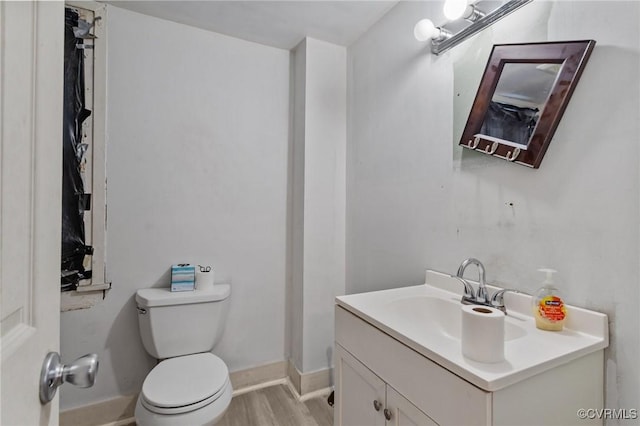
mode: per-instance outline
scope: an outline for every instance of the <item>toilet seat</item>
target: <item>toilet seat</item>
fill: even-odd
[[[201,353],[168,359],[157,365],[149,374],[143,384],[140,401],[145,408],[157,414],[180,414],[196,410],[210,404],[221,396],[230,384],[228,369],[221,359],[210,353]]]

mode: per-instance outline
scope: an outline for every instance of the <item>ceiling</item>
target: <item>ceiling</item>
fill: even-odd
[[[320,1],[303,0],[299,1],[246,1],[242,0],[228,1],[207,0],[203,1],[158,1],[154,0],[134,1],[105,1],[118,7],[172,21],[283,49],[292,49],[306,36],[345,46],[350,45],[397,3],[397,1],[360,0]]]

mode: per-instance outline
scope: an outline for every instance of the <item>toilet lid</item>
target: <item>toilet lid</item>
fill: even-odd
[[[228,369],[221,359],[210,353],[203,353],[172,358],[163,361],[154,368],[145,379],[142,389],[142,395],[148,404],[161,408],[169,408],[180,407],[195,404],[211,397],[219,391],[227,384],[229,376]]]

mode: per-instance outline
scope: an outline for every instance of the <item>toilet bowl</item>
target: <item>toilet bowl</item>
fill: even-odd
[[[137,424],[141,426],[168,426],[213,425],[220,420],[230,403],[232,395],[232,388],[227,367],[221,359],[210,353],[203,353],[178,357],[166,360],[157,365],[146,378],[136,405],[135,416]]]
[[[229,285],[219,285],[212,289],[172,294],[168,289],[149,289],[139,290],[136,295],[140,329],[144,347],[153,356],[163,360],[151,370],[145,379],[136,404],[135,417],[138,426],[190,426],[213,425],[221,419],[230,403],[233,391],[227,366],[220,358],[208,351],[213,347],[219,336],[226,314],[225,303],[230,293]]]

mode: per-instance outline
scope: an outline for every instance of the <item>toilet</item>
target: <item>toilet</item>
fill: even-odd
[[[228,368],[222,360],[210,352],[221,336],[228,308],[230,286],[226,284],[217,284],[210,289],[180,292],[172,292],[167,288],[152,288],[137,290],[136,297],[138,320],[143,346],[149,354],[160,361],[145,378],[135,409],[136,424],[140,426],[182,426],[213,425],[219,421],[230,404],[232,392]]]

